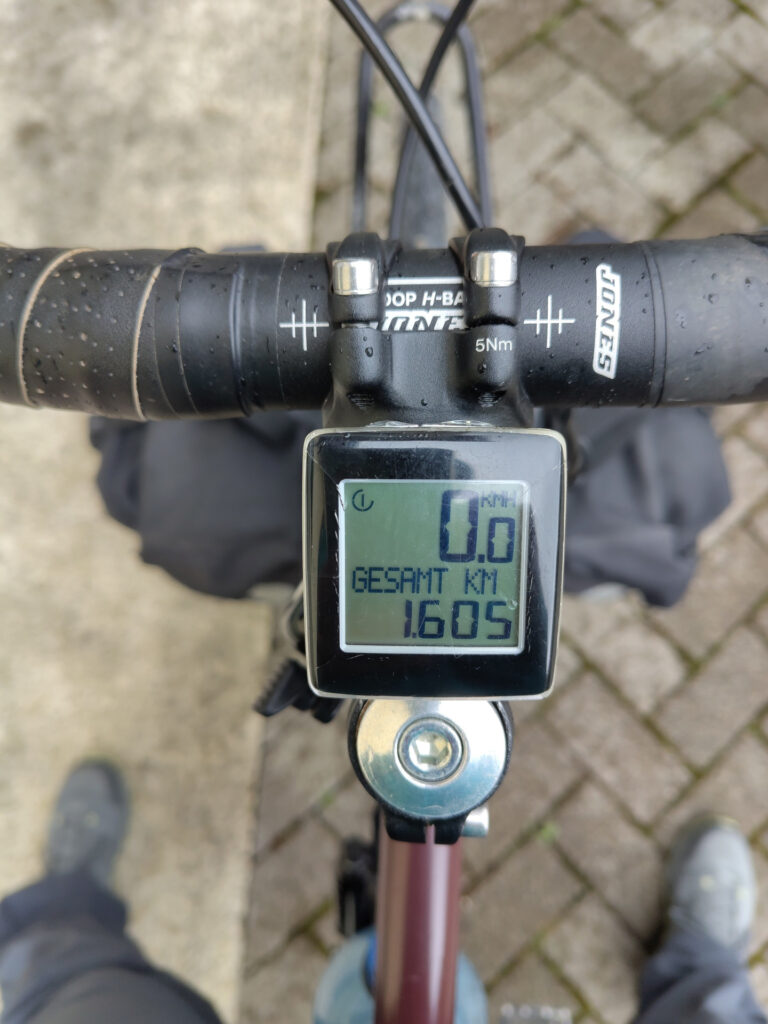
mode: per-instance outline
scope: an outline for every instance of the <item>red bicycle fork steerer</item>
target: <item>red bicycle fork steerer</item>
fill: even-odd
[[[375,1024],[453,1024],[458,954],[461,862],[461,841],[448,845],[436,844],[434,827],[427,827],[425,843],[408,843],[391,840],[383,826],[380,830],[376,925],[377,949],[375,984]]]

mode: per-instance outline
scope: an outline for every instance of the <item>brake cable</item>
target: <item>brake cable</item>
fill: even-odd
[[[438,128],[430,115],[425,102],[374,22],[356,0],[330,0],[363,43],[396,95],[430,155],[447,191],[469,230],[483,225],[481,210],[466,183]],[[447,25],[438,46],[447,32]]]

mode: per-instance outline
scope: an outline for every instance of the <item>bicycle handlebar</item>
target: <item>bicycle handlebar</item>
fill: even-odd
[[[319,408],[332,390],[331,356],[334,328],[330,312],[328,263],[324,254],[205,254],[198,250],[101,252],[86,249],[0,249],[0,401],[43,407],[65,408],[131,419],[239,416],[264,408]],[[457,257],[449,250],[396,252],[384,288],[384,321],[377,326],[390,350],[387,359],[412,362],[414,376],[435,375],[434,359],[466,358],[462,345],[481,361],[499,349],[516,348],[521,384],[537,406],[708,404],[768,399],[768,235],[729,235],[707,240],[524,248],[520,262],[521,314],[516,329],[462,334],[464,281]]]

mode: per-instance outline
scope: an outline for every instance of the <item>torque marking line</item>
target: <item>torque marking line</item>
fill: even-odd
[[[302,299],[302,304],[301,321],[297,323],[296,312],[292,310],[290,322],[279,322],[278,327],[287,329],[290,328],[292,338],[295,340],[297,336],[296,332],[299,328],[302,333],[302,348],[305,353],[307,350],[307,328],[311,328],[313,333],[313,337],[316,341],[318,328],[331,326],[328,322],[322,322],[317,319],[317,309],[314,310],[312,320],[308,322],[307,317],[306,299]]]
[[[536,336],[539,337],[542,327],[546,327],[546,349],[551,348],[552,331],[553,325],[558,328],[557,334],[562,335],[562,329],[564,325],[577,323],[574,318],[565,318],[563,315],[563,309],[561,306],[557,318],[553,318],[553,297],[549,293],[547,303],[547,314],[546,318],[542,318],[541,307],[537,308],[536,317],[532,319],[525,319],[522,323],[536,326]]]

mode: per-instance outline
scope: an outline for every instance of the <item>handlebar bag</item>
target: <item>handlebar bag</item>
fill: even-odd
[[[305,433],[321,424],[318,413],[274,412],[239,420],[134,424],[97,418],[91,421],[91,439],[102,455],[98,483],[109,514],[141,535],[141,558],[164,569],[187,586],[217,596],[240,597],[259,582],[297,582],[301,576],[301,452]],[[577,410],[573,420],[588,456],[588,469],[569,487],[565,565],[565,590],[579,592],[603,583],[617,583],[640,590],[650,604],[669,606],[682,596],[696,568],[696,536],[728,505],[730,497],[723,457],[706,411],[686,408],[652,410]]]

